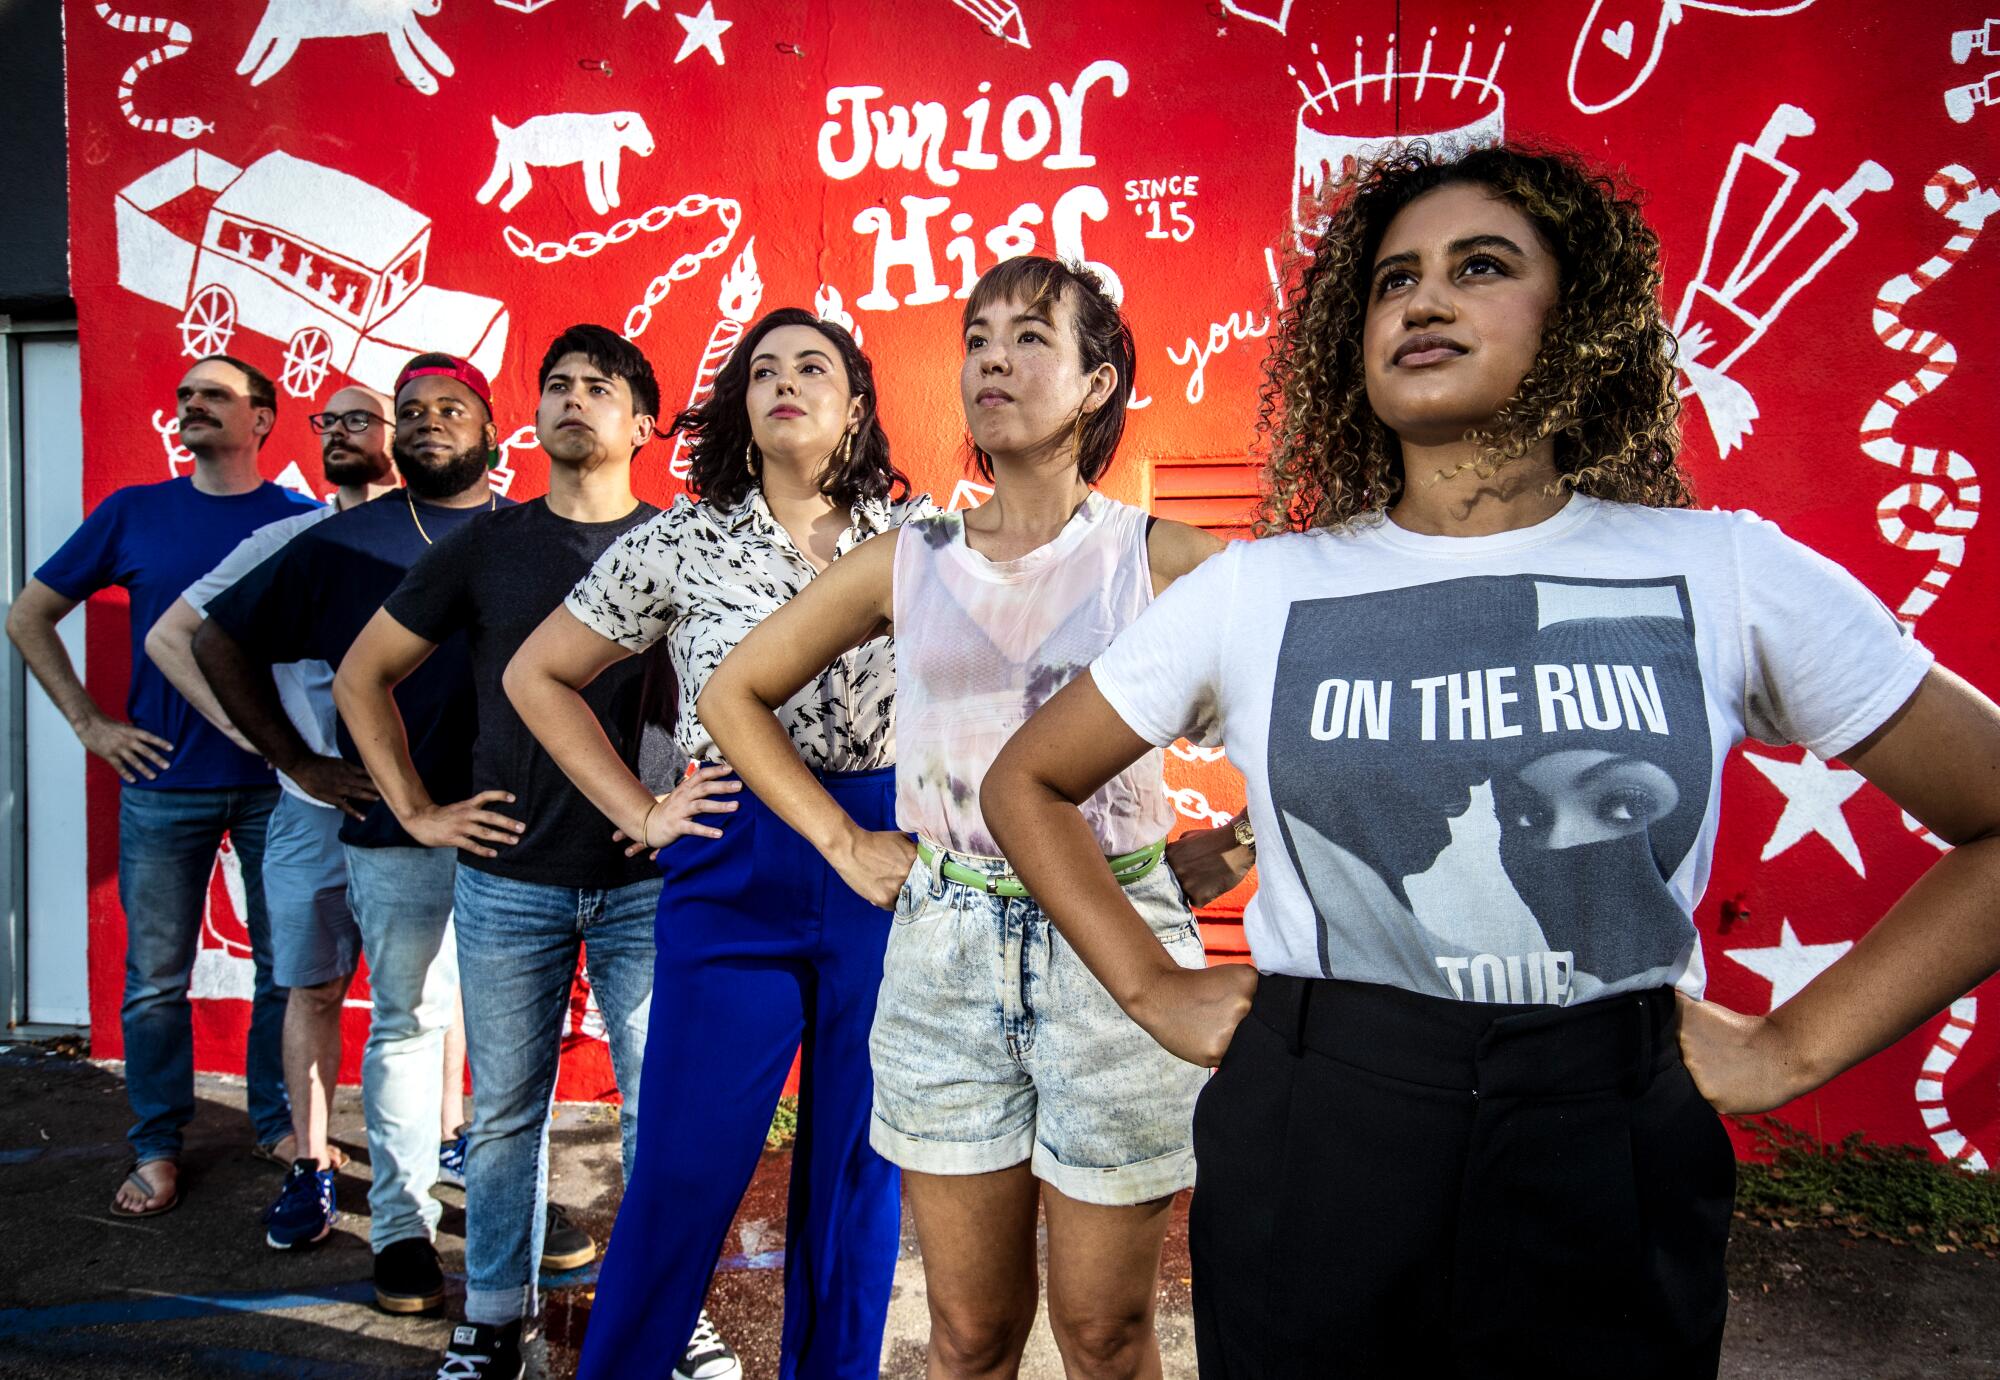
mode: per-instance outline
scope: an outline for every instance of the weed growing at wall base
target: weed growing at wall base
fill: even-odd
[[[1737,1215],[1788,1228],[1823,1226],[1842,1228],[1855,1237],[1871,1236],[1947,1254],[1964,1249],[2000,1256],[2000,1175],[1976,1173],[1933,1161],[1925,1150],[1913,1145],[1884,1146],[1864,1143],[1859,1132],[1830,1145],[1774,1117],[1737,1119],[1755,1138],[1757,1152],[1769,1161],[1739,1165]]]

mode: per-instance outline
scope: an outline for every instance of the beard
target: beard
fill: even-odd
[[[441,501],[452,497],[469,488],[485,474],[487,450],[483,444],[476,444],[446,457],[442,462],[431,462],[398,444],[392,447],[393,458],[410,491],[417,497],[433,501]]]
[[[357,486],[380,481],[386,477],[387,471],[376,456],[341,446],[322,452],[322,470],[324,481],[336,487]]]

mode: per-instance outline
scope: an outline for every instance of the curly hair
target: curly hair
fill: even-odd
[[[1367,402],[1362,341],[1374,258],[1394,216],[1421,195],[1455,183],[1482,186],[1512,204],[1534,225],[1557,259],[1559,296],[1544,320],[1539,351],[1515,393],[1486,423],[1466,433],[1486,474],[1553,439],[1558,485],[1599,498],[1658,507],[1690,507],[1693,497],[1678,463],[1680,405],[1675,389],[1675,343],[1661,313],[1658,240],[1640,213],[1638,196],[1619,175],[1593,170],[1569,152],[1513,145],[1453,153],[1414,140],[1368,163],[1330,192],[1319,246],[1289,296],[1265,366],[1257,430],[1268,452],[1258,533],[1340,526],[1393,504],[1405,490],[1400,444]]]
[[[750,326],[718,372],[710,396],[675,416],[668,431],[684,434],[689,447],[689,489],[701,500],[726,508],[738,503],[760,484],[761,453],[755,452],[747,401],[751,363],[763,338],[782,326],[805,326],[818,332],[833,346],[844,366],[851,396],[861,399],[862,411],[845,464],[829,465],[819,478],[819,491],[845,508],[868,498],[888,498],[909,490],[908,480],[891,462],[889,441],[879,418],[878,397],[871,363],[845,328],[802,308],[788,307],[771,311]]]

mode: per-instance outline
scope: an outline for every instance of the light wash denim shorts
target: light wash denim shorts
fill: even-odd
[[[1034,1175],[1076,1201],[1116,1206],[1148,1202],[1193,1185],[1192,1114],[1208,1071],[1169,1054],[1125,1014],[1031,899],[999,897],[937,876],[919,860],[898,896],[870,1046],[875,1088],[870,1140],[877,1153],[906,1170],[941,1175],[989,1173],[1031,1160]],[[1202,942],[1178,882],[1164,860],[1126,893],[1181,967],[1205,967]],[[954,862],[1003,872],[1004,862],[953,855]]]

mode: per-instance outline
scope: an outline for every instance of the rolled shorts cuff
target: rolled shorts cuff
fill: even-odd
[[[903,1170],[945,1176],[958,1176],[995,1172],[1026,1162],[1037,1152],[1032,1121],[990,1141],[957,1142],[912,1136],[891,1126],[876,1112],[870,1116],[870,1146],[882,1157]]]
[[[1082,1167],[1063,1164],[1049,1147],[1038,1141],[1033,1147],[1032,1172],[1038,1178],[1075,1201],[1104,1206],[1130,1206],[1161,1199],[1193,1186],[1195,1179],[1195,1159],[1191,1146],[1127,1165],[1110,1167]]]

